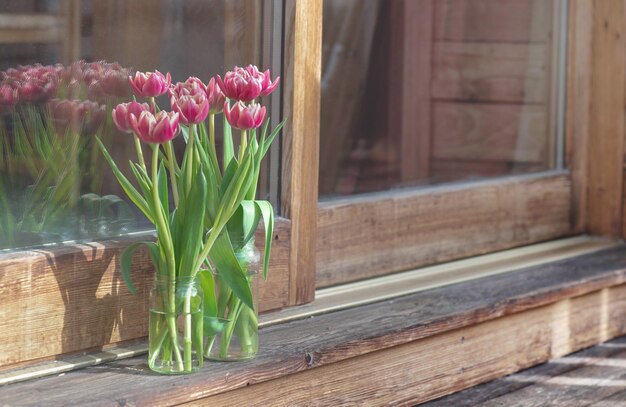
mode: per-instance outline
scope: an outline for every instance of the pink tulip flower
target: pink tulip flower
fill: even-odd
[[[209,112],[212,114],[222,113],[225,101],[225,96],[217,84],[215,78],[211,78],[207,86],[206,92],[208,97],[209,103]]]
[[[244,68],[240,67],[235,67],[233,71],[227,72],[223,80],[218,74],[217,81],[222,91],[228,98],[240,101],[247,102],[251,101],[260,96],[265,96],[270,94],[278,85],[280,79],[278,76],[272,83],[269,69],[262,73],[253,64]]]
[[[118,104],[112,111],[112,118],[114,123],[119,130],[125,133],[132,133],[133,129],[131,123],[131,116],[134,116],[136,120],[141,114],[142,112],[151,110],[148,104],[145,103],[141,104],[135,101],[131,101],[133,102]]]
[[[223,80],[218,74],[217,77],[217,82],[224,95],[230,99],[246,102],[251,101],[260,96],[262,89],[263,91],[262,84],[259,77],[252,76],[249,71],[244,68],[239,67],[235,67],[234,70],[226,73]]]
[[[130,83],[136,95],[142,97],[153,97],[161,95],[167,92],[171,84],[171,76],[169,72],[165,76],[158,71],[150,72],[145,73],[141,72],[136,72],[135,77],[129,76]]]
[[[78,100],[79,99],[66,100],[52,99],[47,104],[49,113],[52,121],[59,134],[64,135],[69,130],[87,135],[95,133],[104,121],[105,113],[105,106],[92,101]]]
[[[233,105],[232,110],[227,102],[224,105],[224,113],[228,122],[231,126],[241,130],[245,130],[257,128],[262,124],[266,113],[266,108],[258,104],[246,105],[242,102],[238,102]]]
[[[15,104],[16,102],[16,97],[15,92],[13,88],[7,84],[4,84],[0,85],[0,105],[11,106]]]
[[[179,82],[169,89],[170,97],[179,97],[187,95],[191,95],[202,94],[206,96],[207,92],[207,87],[199,78],[195,77],[190,77],[184,82]]]
[[[171,140],[177,135],[179,128],[179,114],[175,112],[160,111],[156,116],[150,111],[143,111],[138,118],[133,115],[130,116],[131,124],[135,134],[143,141],[149,143],[163,143]]]
[[[195,94],[183,95],[179,97],[173,96],[170,98],[172,110],[179,113],[181,122],[186,125],[202,123],[206,118],[209,112],[209,102],[205,93],[197,93]]]
[[[277,77],[272,83],[270,71],[269,69],[262,74],[255,65],[248,65],[245,69],[251,76],[256,78],[260,81],[262,90],[261,91],[260,96],[266,96],[273,92],[278,85],[281,77]]]

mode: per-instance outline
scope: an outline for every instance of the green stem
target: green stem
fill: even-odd
[[[168,291],[169,301],[168,324],[172,343],[179,371],[184,368],[180,352],[177,345],[176,310],[176,300],[175,296],[176,282],[176,272],[173,245],[168,225],[165,221],[162,211],[162,205],[159,197],[158,186],[158,171],[159,145],[153,146],[152,171],[153,186],[152,190],[155,212],[155,219],[160,230],[159,239],[163,239],[165,246],[165,252],[168,264],[169,271],[168,275],[169,279],[169,289]]]
[[[247,134],[247,130],[241,130],[241,140],[239,152],[239,161],[241,162],[244,156],[245,152],[247,148],[248,140]]]
[[[222,333],[222,338],[220,342],[220,351],[219,353],[221,358],[226,358],[228,354],[233,333],[243,305],[241,301],[235,296],[233,296],[234,303],[232,309],[230,306],[229,309],[233,312],[229,312],[229,316],[230,320],[227,324]]]
[[[175,206],[178,207],[179,197],[176,170],[175,165],[176,161],[175,160],[175,156],[173,150],[172,142],[168,141],[165,145],[167,156],[167,161],[169,168],[170,177],[172,186],[172,191],[174,199]]]
[[[187,156],[187,164],[185,177],[186,177],[185,183],[186,188],[186,192],[188,195],[191,189],[193,170],[193,163],[195,159],[193,152],[194,152],[194,141],[196,137],[196,125],[192,124],[190,127],[189,142],[188,140],[187,148],[190,154],[186,154]]]
[[[243,306],[238,320],[236,326],[240,343],[241,352],[246,355],[251,355],[253,352],[253,344],[252,337],[253,333],[251,330],[251,319],[257,320],[254,313],[249,307]]]
[[[147,174],[147,169],[145,163],[144,157],[140,140],[139,139],[136,135],[134,135],[134,139],[135,145],[137,152],[138,159],[141,166]]]
[[[156,361],[156,360],[160,353],[160,350],[163,345],[163,343],[169,331],[168,327],[164,327],[164,328],[159,334],[157,338],[156,345],[154,349],[150,349],[150,352],[151,356],[148,362],[149,366],[153,367]]]
[[[191,336],[192,332],[191,300],[191,285],[185,294],[184,305],[184,337],[183,341],[184,351],[184,371],[192,371],[192,340]]]
[[[210,145],[212,153],[216,158],[217,156],[216,146],[215,139],[215,114],[210,114],[209,117],[209,137]]]

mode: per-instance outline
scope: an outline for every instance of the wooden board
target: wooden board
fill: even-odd
[[[413,0],[393,1],[390,6],[391,20],[390,28],[391,34],[391,45],[389,61],[388,98],[388,125],[387,134],[391,141],[398,139],[400,184],[409,185],[428,177],[431,148],[431,134],[432,120],[430,93],[432,64],[434,0],[411,1]]]
[[[548,76],[546,58],[548,54],[544,43],[506,43],[502,42],[488,43],[466,42],[436,42],[433,46],[433,65],[432,98],[439,99],[463,100],[470,102],[505,102],[546,104]]]
[[[434,120],[432,158],[444,159],[521,162],[542,162],[546,160],[547,134],[547,115],[546,108],[541,106],[498,104],[473,104],[438,102],[433,105]]]
[[[315,259],[319,158],[320,101],[322,0],[289,0],[285,5],[286,24],[285,41],[285,71],[283,94],[283,116],[287,120],[283,131],[281,191],[282,214],[291,220],[290,247],[290,278],[289,305],[301,304],[312,301],[315,294]]]
[[[626,374],[623,368],[623,362],[626,355],[626,337],[621,337],[611,341],[523,371],[511,376],[489,382],[425,404],[423,407],[476,407],[521,405],[529,407],[558,406],[574,406],[615,407],[623,405],[626,398]]]
[[[133,279],[138,291],[134,297],[126,287],[119,272],[119,254],[132,240],[126,238],[98,243],[77,244],[62,248],[46,248],[0,255],[0,297],[3,305],[0,309],[0,367],[20,362],[101,347],[108,344],[147,336],[149,293],[152,283],[152,268],[147,252],[135,256]],[[282,219],[276,225],[270,270],[267,283],[261,283],[260,310],[276,309],[287,305],[289,284],[289,221]],[[264,239],[257,235],[257,245],[262,246]]]
[[[454,185],[411,191],[375,194],[358,198],[320,203],[318,226],[317,269],[318,286],[327,286],[435,263],[546,240],[567,234],[570,229],[569,209],[571,204],[570,193],[571,181],[566,173],[554,175],[520,176],[479,183]]]
[[[590,86],[591,62],[591,48],[592,22],[590,17],[592,13],[592,2],[585,0],[571,0],[570,3],[568,27],[568,58],[566,104],[567,102],[565,130],[565,164],[570,170],[572,178],[572,221],[575,232],[584,232],[587,227],[587,169],[588,145],[590,138],[589,128],[591,87]]]
[[[542,42],[548,39],[552,22],[552,1],[542,0],[437,0],[435,14],[435,36],[437,40],[497,42]]]
[[[593,2],[592,21],[590,94],[589,139],[587,146],[587,211],[588,231],[593,234],[609,236],[622,236],[622,213],[624,209],[622,199],[624,160],[624,128],[625,118],[624,105],[626,97],[626,8],[622,0],[597,0]]]
[[[343,404],[364,393],[391,402],[417,403],[503,375],[626,332],[626,256],[622,245],[616,248],[527,269],[428,291],[261,329],[261,352],[255,360],[234,364],[211,364],[196,374],[182,377],[154,375],[147,371],[145,356],[50,377],[9,385],[0,392],[0,403],[9,404],[18,399],[22,405],[36,405],[45,399],[48,406],[117,404],[136,405],[170,405],[188,402],[223,393],[225,398],[239,395],[227,391],[242,391],[238,402],[217,405],[248,405],[255,402],[275,405],[283,400],[292,406],[303,397],[324,405],[338,405],[329,401],[343,398]],[[374,375],[363,375],[363,369],[380,372]]]
[[[360,405],[364,404],[410,406],[520,370],[562,355],[561,349],[554,349],[554,343],[560,339],[573,341],[570,348],[576,350],[589,345],[587,341],[579,341],[576,335],[584,331],[593,345],[601,339],[596,333],[600,331],[595,309],[585,307],[599,303],[599,294],[595,293],[560,303],[421,340],[325,366],[287,377],[215,396],[186,405],[236,405],[244,400],[251,406],[278,405],[282,406],[303,405]],[[610,323],[617,323],[626,316],[622,308],[626,303],[626,286],[614,291],[614,301],[607,303],[608,310],[612,313]],[[509,400],[505,397],[498,406],[512,406],[524,399]],[[611,332],[613,336],[626,333],[625,327],[621,324]],[[375,372],[374,377],[362,373],[367,371]],[[568,312],[559,312],[566,305]]]
[[[491,161],[447,159],[436,159],[431,162],[431,178],[432,182],[437,183],[457,181],[473,181],[491,177],[504,176],[515,174],[526,174],[535,173],[548,170],[546,163],[516,163],[508,161]]]

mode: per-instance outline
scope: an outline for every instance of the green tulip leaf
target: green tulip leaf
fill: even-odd
[[[254,308],[251,290],[245,273],[235,255],[227,232],[223,232],[218,237],[210,253],[210,257],[218,271],[219,275],[227,285],[231,288],[233,293],[246,305],[251,308]]]
[[[264,257],[263,266],[263,276],[264,280],[267,280],[267,275],[270,257],[271,247],[272,242],[273,238],[274,220],[274,213],[272,205],[269,201],[260,201],[258,200],[254,202],[256,206],[261,213],[264,221],[265,241]]]
[[[220,334],[226,326],[230,321],[229,319],[220,318],[211,316],[206,316],[205,314],[204,319],[203,330],[204,336],[214,336]]]
[[[148,248],[151,259],[157,270],[157,271],[162,269],[160,266],[162,262],[160,250],[157,244],[153,242],[137,242],[130,245],[123,251],[120,259],[121,271],[123,279],[131,293],[136,295],[136,289],[132,281],[131,275],[132,267],[132,258],[135,251],[142,245]]]

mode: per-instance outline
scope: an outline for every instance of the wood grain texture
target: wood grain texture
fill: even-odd
[[[322,0],[289,0],[285,6],[286,23],[285,46],[285,62],[284,115],[286,123],[283,133],[283,169],[281,181],[281,197],[283,214],[291,220],[290,268],[290,280],[289,301],[290,305],[300,304],[312,301],[315,293],[315,261],[318,184],[320,106],[321,46],[322,14]]]
[[[588,165],[587,158],[590,139],[591,85],[590,77],[591,73],[592,2],[585,0],[570,0],[568,36],[567,89],[566,94],[567,100],[565,138],[565,162],[570,171],[572,179],[572,199],[571,216],[573,228],[577,232],[585,232],[587,225],[587,171]]]
[[[318,230],[317,263],[318,286],[327,286],[435,263],[541,241],[565,235],[570,231],[569,216],[571,184],[568,174],[521,176],[469,184],[461,184],[423,190],[377,194],[358,198],[320,203]]]
[[[436,102],[433,108],[434,121],[432,155],[435,159],[448,159],[537,163],[546,161],[548,139],[546,106],[535,106],[508,104],[476,104]]]
[[[596,332],[598,325],[595,311],[585,308],[591,301],[596,307],[601,302],[594,293],[567,301],[567,313],[560,312],[561,302],[548,306],[401,345],[388,350],[375,352],[286,377],[214,396],[188,405],[207,403],[214,405],[236,405],[245,400],[251,406],[275,405],[279,406],[350,405],[380,405],[411,406],[535,365],[561,355],[554,348],[554,342],[562,339],[571,341],[572,349],[577,350],[587,345],[578,341],[577,332]],[[626,286],[615,290],[613,301],[604,303],[611,322],[617,322],[626,315],[622,308],[626,303]],[[499,406],[529,405],[526,393],[519,397],[501,397],[486,405]],[[606,333],[615,336],[626,332],[622,324],[621,329]],[[614,368],[613,375],[626,376],[622,369]],[[536,398],[540,402],[537,406],[545,406],[549,398]],[[375,372],[375,378],[363,374],[364,370]]]
[[[524,406],[593,406],[616,407],[623,404],[626,398],[623,361],[626,356],[626,338],[621,337],[607,343],[598,345],[523,371],[511,376],[489,382],[425,404],[424,407],[475,407],[523,405]]]
[[[322,56],[323,67],[321,85],[321,115],[324,119],[320,124],[320,156],[325,164],[319,168],[319,191],[321,195],[333,193],[337,186],[341,168],[354,143],[355,126],[361,107],[356,101],[361,100],[366,91],[368,71],[367,67],[372,57],[372,43],[374,39],[377,21],[382,18],[379,14],[380,2],[376,0],[351,0],[347,2],[326,2],[324,9]]]
[[[135,255],[133,278],[138,291],[134,297],[127,289],[122,279],[119,268],[119,257],[122,250],[135,239],[126,238],[98,243],[88,243],[59,248],[36,249],[0,255],[0,295],[3,305],[0,309],[1,326],[0,335],[0,367],[31,360],[96,348],[109,344],[147,336],[148,310],[153,268],[146,252]],[[260,284],[260,310],[277,309],[287,305],[289,284],[289,220],[279,219],[276,226],[268,281]],[[263,236],[257,236],[257,243],[262,246]]]
[[[18,399],[22,405],[36,405],[45,399],[48,405],[173,405],[192,401],[242,388],[245,398],[230,406],[257,402],[275,406],[283,396],[297,399],[304,394],[314,400],[330,397],[358,397],[358,389],[371,388],[370,395],[405,403],[423,401],[483,382],[626,332],[626,248],[622,245],[617,248],[529,268],[521,271],[436,289],[385,301],[264,328],[261,332],[261,351],[256,360],[235,364],[212,364],[194,375],[182,377],[153,375],[146,370],[144,357],[127,360],[68,373],[62,377],[49,377],[7,386],[0,393],[0,403],[9,404]],[[364,375],[368,367],[385,374]],[[308,380],[319,385],[304,384]],[[305,371],[306,377],[295,374]]]
[[[545,171],[546,167],[545,163],[523,163],[504,161],[461,160],[455,159],[448,160],[444,159],[436,159],[431,162],[431,178],[434,183],[453,182],[457,182],[461,180],[468,181],[485,179],[489,177],[504,176],[515,174],[530,174]]]
[[[432,61],[434,0],[413,1],[409,0],[393,1],[389,6],[391,15],[391,47],[389,59],[390,70],[389,79],[388,135],[392,138],[398,138],[400,180],[401,184],[413,184],[418,180],[428,178],[431,147],[431,103],[430,94]]]
[[[460,41],[501,42],[542,42],[548,39],[552,22],[552,2],[543,0],[437,0],[435,4],[435,39],[439,40]]]
[[[626,100],[626,8],[623,0],[594,0],[592,8],[592,24],[589,134],[590,140],[587,146],[587,211],[588,231],[593,234],[609,236],[622,236],[622,224],[623,206],[622,197],[624,162],[624,127],[625,117],[624,104]]]
[[[547,81],[548,77],[546,56],[548,56],[545,43],[514,43],[436,42],[433,46],[433,70],[432,97],[436,99],[447,99],[477,102],[505,102],[545,104],[547,100]]]

